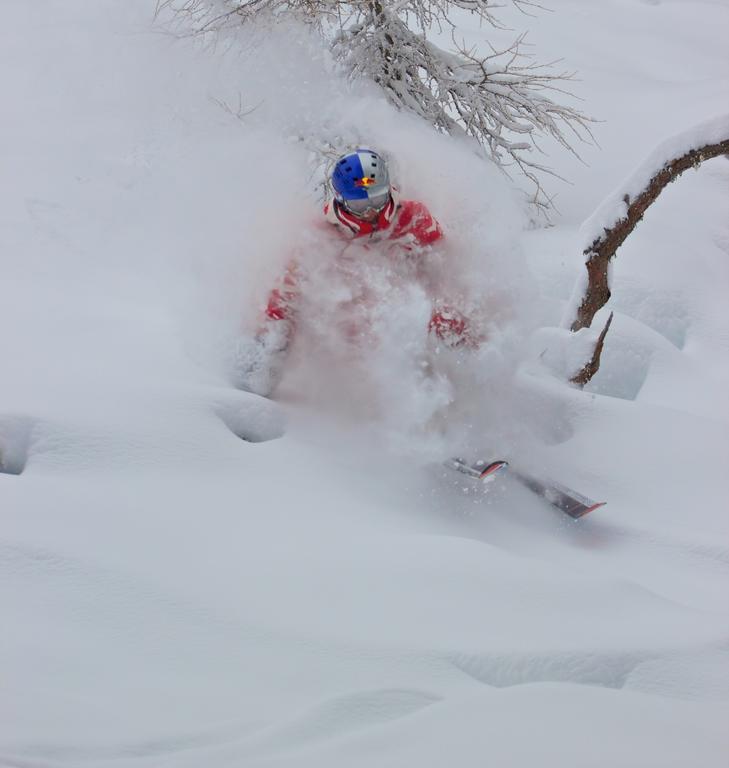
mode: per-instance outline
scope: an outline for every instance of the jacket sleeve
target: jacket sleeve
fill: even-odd
[[[421,279],[433,300],[433,307],[428,329],[440,342],[451,348],[477,348],[482,339],[475,333],[468,317],[462,313],[454,303],[446,300],[442,296],[443,292],[450,293],[446,288],[442,264],[435,262],[439,265],[424,264],[426,274]],[[423,203],[416,201],[404,201],[393,238],[411,236],[417,245],[422,246],[430,245],[442,240],[444,236],[441,227]]]
[[[284,320],[293,322],[300,290],[299,285],[300,276],[297,264],[292,260],[288,265],[283,275],[269,294],[264,313],[266,320],[280,321]]]
[[[296,318],[300,294],[301,273],[298,265],[293,259],[287,266],[285,271],[278,280],[276,285],[270,292],[256,332],[256,339],[270,352],[285,353],[293,339],[296,329]]]
[[[267,302],[263,310],[254,338],[240,345],[236,351],[233,374],[235,384],[241,389],[267,397],[273,393],[283,375],[285,362],[295,329],[296,302],[299,294],[298,273],[296,264],[292,260],[274,288],[270,291]]]
[[[437,221],[422,202],[406,200],[402,202],[392,238],[396,239],[410,235],[418,245],[423,246],[430,245],[442,239],[443,233],[441,228]]]

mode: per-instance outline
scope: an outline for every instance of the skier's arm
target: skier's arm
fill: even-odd
[[[286,270],[276,286],[270,291],[264,314],[264,329],[269,323],[286,322],[293,330],[297,300],[300,292],[299,285],[299,268],[295,261],[291,261],[287,266]]]
[[[295,332],[296,307],[299,294],[299,278],[297,265],[292,260],[276,286],[271,290],[252,344],[248,343],[239,351],[236,369],[237,384],[240,388],[268,397],[280,381],[287,353]]]
[[[428,330],[442,342],[450,347],[477,347],[479,342],[473,333],[468,318],[455,306],[455,302],[446,300],[444,296],[451,292],[447,290],[443,261],[447,254],[447,248],[437,247],[436,252],[424,254],[421,272],[421,282],[433,299],[433,308]],[[440,246],[444,245],[444,234],[439,224],[423,203],[411,202],[404,212],[400,222],[403,227],[403,232],[411,236],[416,244],[422,247],[436,244]]]
[[[392,237],[393,241],[404,237],[420,247],[432,245],[443,238],[443,233],[440,225],[424,204],[418,201],[409,201],[403,201],[398,212],[397,220]]]
[[[285,271],[278,281],[277,285],[270,291],[263,315],[256,334],[256,339],[263,344],[271,353],[277,353],[281,361],[293,340],[296,328],[296,312],[300,291],[299,278],[299,268],[296,262],[292,260],[287,266]]]

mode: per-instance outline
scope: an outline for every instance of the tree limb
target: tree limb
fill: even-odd
[[[601,332],[596,342],[592,357],[575,376],[570,379],[571,383],[578,385],[581,388],[585,386],[599,370],[604,341],[613,319],[613,312],[611,312],[605,326]]]
[[[505,48],[481,52],[456,41],[456,9],[470,14],[481,23],[500,30],[506,29],[497,16],[502,5],[492,0],[157,0],[157,15],[165,12],[184,21],[183,28],[190,26],[194,34],[206,36],[258,20],[274,25],[284,18],[298,18],[318,31],[350,79],[363,77],[376,83],[396,108],[412,112],[446,134],[471,137],[502,171],[520,173],[531,183],[531,201],[545,216],[553,203],[542,182],[544,175],[560,176],[542,163],[538,136],[546,135],[574,154],[573,140],[591,141],[590,118],[575,107],[561,102],[566,84],[573,80],[573,73],[552,68],[557,62],[539,65],[527,51],[523,34]],[[453,49],[441,48],[428,32],[451,29]],[[523,13],[540,7],[537,0],[508,0]]]
[[[688,149],[683,148],[674,153],[674,158],[666,162],[651,177],[640,193],[632,199],[627,192],[622,199],[627,212],[616,220],[583,251],[587,273],[587,285],[583,293],[582,299],[570,328],[573,332],[585,327],[589,327],[596,312],[606,304],[611,295],[609,280],[609,264],[618,249],[643,217],[646,210],[657,198],[666,185],[679,177],[688,168],[697,168],[705,160],[729,154],[729,118],[722,118],[726,123],[725,138]],[[705,126],[699,126],[696,130],[701,130]],[[691,131],[686,136],[692,136]]]

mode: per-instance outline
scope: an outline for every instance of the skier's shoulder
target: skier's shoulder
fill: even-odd
[[[398,208],[399,216],[402,217],[406,216],[412,218],[421,215],[431,215],[429,210],[424,202],[417,200],[406,200],[400,199],[398,202]]]
[[[322,209],[323,215],[323,219],[320,217],[317,221],[317,225],[319,229],[327,228],[327,225],[336,225],[339,223],[337,218],[333,200],[329,199],[324,204]]]
[[[327,200],[323,206],[322,210],[323,216],[318,216],[314,223],[311,231],[320,237],[330,237],[336,233],[340,236],[343,229],[347,229],[337,215],[335,206],[333,200]]]
[[[328,199],[323,207],[323,218],[319,219],[318,228],[321,232],[325,231],[329,233],[336,232],[340,236],[345,232],[350,235],[358,235],[357,228],[353,221],[354,217],[347,217],[343,215],[342,209],[338,207],[332,199]]]
[[[398,237],[408,234],[414,235],[420,244],[430,244],[442,238],[442,231],[437,221],[424,202],[416,200],[400,200],[398,205],[393,236]]]

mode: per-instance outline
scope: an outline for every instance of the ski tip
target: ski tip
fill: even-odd
[[[585,516],[591,512],[606,505],[608,502],[596,502],[579,510],[579,513],[568,512],[573,519],[578,519]]]
[[[586,514],[604,506],[608,503],[606,502],[597,502],[591,506],[586,510],[585,514]]]

